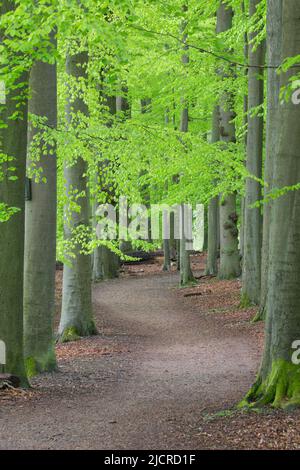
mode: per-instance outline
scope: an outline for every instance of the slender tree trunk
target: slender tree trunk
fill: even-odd
[[[120,263],[118,255],[105,246],[103,245],[95,249],[93,257],[93,269],[92,274],[94,282],[116,278],[119,276],[119,271]],[[111,192],[108,186],[108,182],[106,180],[106,176],[109,165],[109,161],[104,161],[99,164],[99,176],[100,188],[96,181],[96,189],[107,193],[110,203],[114,202],[115,196]],[[103,95],[104,100],[109,109],[110,113],[113,117],[116,113],[116,97]],[[94,220],[98,205],[96,195],[96,201],[93,206]],[[107,126],[111,127],[112,123],[108,118]]]
[[[5,106],[0,105],[0,119],[7,127],[0,126],[0,154],[13,157],[14,161],[7,161],[0,164],[0,173],[4,173],[0,177],[0,203],[19,209],[7,222],[0,222],[0,340],[6,344],[6,364],[4,368],[5,372],[13,374],[19,377],[23,386],[28,385],[23,356],[23,282],[24,260],[24,219],[25,201],[24,197],[25,185],[27,138],[27,99],[18,100],[19,93],[24,92],[25,86],[21,87],[21,83],[28,84],[28,74],[24,73],[17,81],[15,90],[8,90]],[[13,9],[13,2],[3,1],[0,11],[2,15]],[[14,121],[8,118],[18,111],[19,115]],[[8,170],[11,166],[17,168],[13,174]],[[17,176],[17,180],[12,180],[10,176]],[[0,29],[0,41],[3,33]]]
[[[127,88],[123,88],[123,96],[117,96],[116,99],[116,110],[117,114],[121,116],[121,119],[129,119],[131,116],[131,107],[129,102],[126,96],[127,94]],[[131,240],[120,240],[120,250],[125,254],[131,251],[132,251],[132,245],[130,241]]]
[[[144,202],[150,215],[148,217],[148,243],[152,243],[151,221],[151,211],[150,213],[151,205],[151,196],[150,189],[148,184],[146,184],[142,189],[142,194]],[[150,112],[151,112],[151,106],[152,102],[151,98],[147,98],[149,99],[142,99],[141,102],[141,114],[146,114]],[[141,177],[147,174],[147,170],[142,170],[140,174]]]
[[[245,223],[245,198],[243,194],[241,197],[241,208],[240,227],[239,248],[242,259],[244,255]],[[244,104],[243,108],[244,116],[245,138],[244,140],[245,144],[245,154],[247,150],[247,142],[248,120],[248,94],[244,94]],[[248,38],[248,34],[249,33],[245,32],[244,37],[244,54],[245,62],[248,63],[249,53]],[[247,20],[245,4],[244,0],[241,5],[244,16],[245,23]],[[245,71],[245,76],[248,81],[248,68]],[[244,163],[246,167],[246,160]]]
[[[236,194],[221,195],[220,208],[220,259],[219,278],[226,279],[234,278],[240,275],[240,257],[238,247],[238,233],[237,222],[238,218],[236,210]],[[229,93],[224,93],[220,107],[220,140],[225,144],[236,141],[235,130],[235,125],[233,121],[235,114],[233,110],[232,97]],[[232,28],[233,9],[222,1],[217,13],[217,33],[221,33]]]
[[[195,279],[192,272],[190,260],[190,253],[186,246],[187,245],[186,232],[185,228],[186,224],[184,206],[182,203],[181,226],[181,235],[179,247],[180,249],[180,282],[181,286],[186,286],[195,282]],[[188,132],[189,116],[188,105],[184,96],[182,100],[184,105],[184,106],[181,112],[180,127],[180,132],[184,133]],[[182,62],[185,67],[187,67],[189,62],[189,56],[187,52],[188,48],[185,44],[188,36],[184,33],[184,48],[185,52],[182,57]],[[186,28],[186,24],[184,21],[183,26],[183,34]],[[186,4],[183,8],[183,11],[186,12],[187,10]]]
[[[64,265],[62,310],[61,319],[59,327],[59,338],[62,342],[74,340],[81,336],[87,336],[96,334],[96,329],[92,314],[91,281],[92,276],[90,256],[81,253],[81,247],[77,244],[74,249],[74,258],[70,258],[70,263]],[[68,202],[65,208],[65,235],[66,239],[71,239],[73,229],[83,226],[84,227],[89,225],[89,206],[87,194],[87,183],[86,179],[87,169],[87,163],[79,156],[74,164],[66,164],[64,173],[66,182],[66,191],[68,198]],[[67,74],[74,79],[80,79],[87,80],[87,75],[86,68],[88,61],[88,54],[84,52],[67,57],[66,68]],[[77,126],[73,121],[73,116],[75,113],[75,121],[77,112],[87,115],[88,111],[87,107],[82,98],[70,96],[67,105],[67,118],[70,125]],[[77,198],[76,202],[80,208],[80,212],[75,212],[70,209],[70,203],[72,203],[74,191],[79,194],[83,192],[84,196]],[[71,218],[67,215],[71,212]]]
[[[170,224],[170,239],[163,239],[163,246],[164,256],[163,271],[171,271],[171,261],[176,258],[176,254],[174,234],[174,214],[172,211],[169,218]],[[165,123],[167,127],[170,122],[170,109],[168,107],[165,114]],[[163,222],[166,223],[169,216],[169,214],[163,213]],[[166,193],[168,190],[168,183],[166,186]],[[166,164],[168,163],[166,159]],[[165,47],[168,48],[168,46]]]
[[[272,66],[268,68],[267,95],[266,150],[265,169],[264,179],[266,184],[264,194],[265,198],[272,188],[274,157],[277,147],[277,139],[273,131],[274,128],[278,129],[278,122],[279,116],[278,112],[279,106],[280,80],[280,76],[277,72],[276,67],[280,65],[281,57],[282,11],[282,3],[275,0],[268,0],[267,5],[267,64]],[[261,288],[260,311],[257,319],[265,319],[265,309],[267,293],[268,272],[269,264],[269,243],[271,219],[272,207],[272,201],[264,205],[263,222],[262,264],[261,273]]]
[[[170,240],[168,239],[164,239],[163,242],[164,260],[163,267],[163,271],[170,271],[171,269],[171,261],[170,244]]]
[[[299,191],[290,191],[278,198],[272,203],[272,217],[269,240],[270,246],[269,257],[268,290],[266,309],[265,342],[262,365],[256,382],[241,404],[271,404],[276,407],[300,406],[300,379],[299,368],[294,353],[298,356],[294,342],[300,340],[300,299],[299,295],[300,273],[300,195]],[[278,134],[278,144],[274,155],[273,174],[273,187],[280,188],[298,183],[300,179],[300,106],[294,104],[289,98],[287,102],[281,102],[277,120],[276,112],[274,127],[268,127],[274,137]],[[300,3],[296,0],[282,0],[282,59],[298,56],[299,51],[300,35]],[[296,75],[298,68],[292,68],[286,73],[282,73],[280,79],[280,87],[286,87],[291,77]],[[278,17],[277,5],[269,3],[268,21],[276,22]]]
[[[206,274],[216,276],[218,272],[218,266],[219,236],[218,236],[220,228],[219,225],[219,200],[218,196],[211,199],[209,203],[208,210],[208,248],[207,253]],[[216,106],[213,112],[212,129],[211,142],[212,144],[219,141],[220,137],[219,122],[219,108],[220,107]]]
[[[258,304],[260,299],[261,271],[262,224],[262,220],[261,209],[250,207],[256,202],[261,199],[261,186],[259,182],[251,178],[247,178],[246,183],[245,205],[244,212],[244,242],[243,273],[242,304]],[[252,33],[249,37],[250,42],[249,47],[248,95],[248,110],[247,157],[246,166],[250,174],[261,179],[262,175],[263,130],[264,121],[262,117],[250,115],[253,109],[263,104],[264,100],[264,82],[262,78],[263,71],[258,67],[264,65],[264,44],[262,43],[254,49],[253,41],[258,33]],[[261,0],[250,0],[249,5],[249,13],[250,17],[254,15],[257,7]]]
[[[172,238],[175,239],[172,236],[172,230],[174,233],[174,217],[171,217],[167,211],[163,211],[162,217],[163,227],[167,227],[167,222],[170,221],[170,237],[168,238],[164,238],[164,229],[163,232],[163,243],[164,261],[162,270],[168,272],[171,270],[171,242]],[[173,228],[172,225],[172,221],[173,223]]]
[[[190,250],[186,246],[188,242],[186,235],[187,232],[186,227],[186,216],[184,206],[182,203],[182,212],[181,235],[179,247],[180,251],[180,282],[181,286],[186,286],[195,282],[195,279],[192,272],[190,260]],[[187,132],[188,126],[188,112],[187,108],[182,111],[181,122],[181,132]]]
[[[31,199],[26,202],[25,217],[25,247],[24,290],[24,341],[25,359],[28,375],[32,376],[40,372],[55,370],[56,366],[54,343],[55,283],[56,255],[56,200],[57,196],[56,183],[56,156],[54,147],[49,145],[47,154],[41,151],[40,161],[36,165],[42,169],[41,177],[46,178],[46,183],[31,181]],[[47,124],[53,128],[57,126],[57,94],[56,65],[52,65],[42,62],[36,62],[33,67],[30,76],[30,91],[29,112],[35,115],[47,118]],[[28,141],[29,151],[28,166],[30,166],[30,146],[39,130],[31,126],[28,133]],[[52,33],[52,42],[56,42]]]

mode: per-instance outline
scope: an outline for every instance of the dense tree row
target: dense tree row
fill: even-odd
[[[182,287],[194,282],[185,230],[179,242],[174,235],[174,217],[171,213],[171,236],[155,238],[149,225],[145,240],[128,240],[121,232],[118,240],[98,240],[96,233],[98,204],[109,203],[118,206],[121,196],[126,196],[129,205],[142,202],[148,209],[154,204],[205,204],[207,225],[207,273],[225,280],[242,276],[241,305],[258,305],[257,319],[266,320],[266,334],[264,355],[257,381],[242,404],[271,403],[277,406],[299,402],[300,382],[296,365],[292,363],[293,343],[300,338],[300,308],[297,291],[300,280],[300,237],[298,193],[299,107],[292,98],[299,68],[299,6],[297,0],[199,0],[145,1],[115,0],[108,2],[71,0],[65,1],[1,0],[0,80],[5,86],[5,99],[0,107],[0,337],[7,345],[6,371],[21,377],[23,384],[34,374],[56,369],[55,340],[68,341],[97,333],[92,310],[92,282],[118,276],[120,261],[132,247],[145,250],[163,246],[165,258],[164,270],[170,269],[172,259],[177,260]],[[57,259],[64,262],[62,311],[58,333],[53,330],[55,299],[55,268]],[[181,228],[187,223],[183,212]]]

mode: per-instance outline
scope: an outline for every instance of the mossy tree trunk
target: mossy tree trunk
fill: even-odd
[[[240,275],[241,270],[240,265],[240,257],[238,247],[238,236],[236,202],[236,193],[220,196],[220,259],[219,278],[226,279],[234,278]],[[226,144],[236,141],[234,118],[235,114],[233,108],[233,97],[228,93],[224,93],[221,100],[220,107],[220,141]],[[231,29],[232,25],[233,13],[233,9],[222,1],[217,13],[217,33],[220,34]]]
[[[4,341],[6,346],[6,364],[3,371],[19,377],[23,386],[28,386],[27,377],[24,364],[23,347],[23,293],[24,249],[25,184],[27,139],[27,100],[23,97],[18,101],[18,97],[23,93],[27,94],[28,74],[24,72],[21,77],[17,80],[15,89],[7,90],[6,105],[0,105],[0,120],[5,126],[0,126],[0,153],[15,159],[11,161],[4,161],[0,166],[0,202],[8,206],[20,209],[8,221],[0,223],[0,340]],[[0,10],[1,16],[13,9],[14,2],[3,1]],[[9,118],[18,111],[18,117],[14,119]],[[8,169],[12,167],[16,169],[13,173]],[[11,176],[17,176],[16,180],[11,179]],[[0,41],[2,33],[0,29]],[[26,85],[21,86],[21,82]]]
[[[244,215],[244,235],[243,258],[243,280],[242,295],[243,301],[252,304],[259,304],[260,298],[261,272],[262,225],[262,217],[261,208],[254,208],[250,206],[261,199],[261,187],[260,183],[252,178],[246,178],[246,185]],[[263,133],[264,121],[263,116],[254,115],[252,110],[264,104],[264,89],[263,72],[260,67],[264,65],[265,47],[264,42],[257,46],[253,43],[258,33],[251,33],[249,36],[249,57],[248,61],[250,66],[248,72],[248,121],[246,166],[249,173],[257,178],[261,179],[262,175]],[[250,0],[249,5],[249,13],[250,19],[254,15],[261,0]]]
[[[92,309],[91,286],[92,275],[91,270],[91,261],[90,256],[81,253],[82,247],[77,243],[74,248],[74,255],[64,267],[63,278],[63,293],[61,318],[59,328],[59,340],[62,342],[74,340],[82,336],[87,336],[96,334],[96,329],[93,317]],[[79,156],[75,162],[66,162],[64,172],[68,202],[65,208],[65,235],[66,239],[71,239],[75,228],[86,227],[89,225],[89,205],[87,187],[87,162]],[[81,52],[75,55],[68,55],[66,63],[66,71],[71,79],[87,81],[87,74],[88,54],[85,52]],[[79,112],[84,115],[88,115],[88,109],[82,97],[69,96],[66,112],[69,125],[76,127],[76,116]],[[79,207],[80,211],[75,213],[70,207],[74,196],[74,191],[82,196],[76,198],[76,203]]]
[[[276,407],[300,406],[300,381],[299,366],[293,363],[293,342],[300,339],[300,299],[299,295],[300,275],[300,195],[299,191],[290,191],[273,201],[270,232],[269,270],[268,277],[268,290],[266,310],[265,340],[263,358],[257,381],[245,398],[241,405],[258,405],[271,404]],[[280,104],[277,127],[272,127],[272,134],[274,138],[278,132],[278,145],[274,155],[273,176],[273,186],[277,188],[293,185],[298,183],[300,179],[300,106],[293,104],[291,99]],[[282,0],[282,51],[281,60],[298,55],[300,40],[300,3],[296,0]],[[286,73],[282,73],[280,77],[280,87],[286,87],[289,83],[289,79],[297,73],[298,68],[292,68]],[[268,14],[268,22],[276,15],[275,1]]]
[[[46,183],[39,181],[31,180],[31,199],[26,201],[25,218],[25,257],[24,280],[24,342],[25,362],[29,377],[40,372],[55,370],[56,365],[54,342],[55,284],[56,254],[56,208],[57,204],[56,175],[56,150],[52,145],[47,147],[47,153],[42,148],[42,141],[39,160],[36,164],[37,168],[42,169],[40,178],[46,178]],[[30,76],[30,91],[29,112],[40,117],[46,117],[48,126],[56,129],[57,121],[57,94],[56,65],[52,65],[42,62],[36,62],[33,67]],[[27,164],[30,168],[31,161],[30,154],[30,146],[34,141],[35,136],[41,132],[31,125],[28,134],[28,141],[29,155]],[[54,33],[52,33],[51,41],[55,44]]]

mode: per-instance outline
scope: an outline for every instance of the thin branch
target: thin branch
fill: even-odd
[[[181,39],[174,35],[170,33],[158,32],[159,31],[149,30],[140,26],[130,25],[131,28],[147,33],[160,36],[172,38],[184,45],[188,47],[196,50],[202,53],[211,55],[219,60],[225,61],[231,64],[231,65],[235,65],[240,67],[249,69],[250,68],[263,69],[261,70],[268,69],[273,69],[277,70],[281,65],[276,66],[270,65],[252,65],[239,62],[218,54],[214,52],[195,45],[190,43],[186,43]],[[300,64],[296,64],[290,68],[300,68]]]

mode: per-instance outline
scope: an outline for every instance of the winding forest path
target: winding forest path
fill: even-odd
[[[104,333],[104,338],[93,338],[91,342],[103,341],[116,352],[111,354],[64,360],[60,363],[60,373],[47,374],[34,380],[38,390],[37,395],[27,400],[17,400],[14,404],[0,405],[0,449],[24,448],[57,449],[189,449],[202,448],[201,439],[197,434],[200,418],[204,412],[223,409],[238,401],[251,383],[258,363],[258,352],[247,332],[223,327],[214,315],[204,315],[187,307],[175,291],[178,281],[177,274],[162,274],[158,275],[125,278],[98,284],[94,290],[94,298],[100,327]]]

